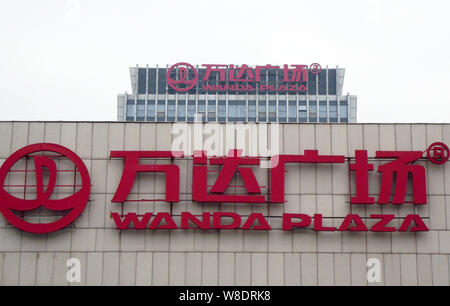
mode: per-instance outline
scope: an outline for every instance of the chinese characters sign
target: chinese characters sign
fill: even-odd
[[[270,158],[269,186],[260,186],[253,169],[260,165],[261,157],[250,157],[242,156],[242,150],[230,150],[227,156],[209,157],[206,151],[195,151],[192,160],[192,201],[200,203],[243,203],[277,205],[285,204],[285,173],[288,164],[334,164],[348,167],[350,180],[354,176],[355,192],[350,191],[348,196],[350,205],[397,205],[408,203],[415,205],[427,205],[426,170],[424,166],[415,162],[426,157],[431,162],[438,165],[445,163],[449,158],[449,148],[443,143],[434,143],[426,151],[376,151],[375,157],[369,158],[366,150],[355,150],[355,157],[350,158],[343,155],[321,155],[318,150],[305,150],[302,155],[287,155],[279,154]],[[91,184],[89,174],[83,162],[73,151],[56,144],[42,143],[27,146],[12,154],[0,167],[0,211],[8,222],[21,230],[34,233],[46,233],[59,230],[71,224],[83,211],[89,200]],[[262,213],[252,213],[245,217],[233,212],[224,212],[204,212],[201,216],[182,211],[180,222],[176,223],[172,215],[167,212],[122,215],[115,212],[110,214],[118,229],[177,229],[175,228],[266,230],[271,230],[270,223]],[[180,168],[172,162],[176,158],[186,158],[182,151],[110,151],[110,158],[124,160],[121,178],[111,202],[126,204],[128,196],[139,173],[162,173],[165,177],[165,201],[175,205],[180,201]],[[344,217],[340,227],[324,227],[322,214],[307,215],[300,213],[284,213],[282,217],[283,231],[311,227],[316,231],[372,231],[376,232],[409,231],[428,231],[427,227],[419,214],[408,214],[400,223],[398,228],[389,225],[396,216],[391,214],[372,214],[366,218],[351,213]],[[24,218],[23,213],[42,208],[62,213],[56,221],[45,223],[33,223]],[[369,172],[376,170],[379,174],[380,188],[377,198],[369,195]],[[228,193],[235,176],[242,178],[244,194]],[[18,172],[26,174],[23,185],[8,183],[7,176]],[[52,198],[55,187],[69,187],[73,191],[57,199]],[[61,184],[59,176],[67,172],[73,175],[73,184],[67,185]],[[141,159],[161,159],[170,160],[169,164],[142,164]],[[208,175],[211,167],[218,167],[216,178],[212,185],[208,185]],[[23,199],[10,192],[11,188],[24,187]],[[412,185],[412,202],[405,201],[409,181]],[[72,169],[58,169],[63,161],[73,164]],[[25,170],[18,170],[13,166],[25,161]],[[26,188],[31,188],[34,199],[26,198]],[[366,220],[379,220],[369,228],[366,224]],[[29,172],[34,175],[34,182],[30,183],[27,179]],[[376,169],[372,160],[381,162]],[[267,188],[267,192],[263,193],[261,188]]]
[[[290,65],[285,64],[282,66],[267,65],[251,67],[246,64],[239,66],[232,64],[228,65],[218,64],[203,64],[202,66],[205,71],[204,75],[199,81],[199,74],[196,68],[189,63],[181,62],[171,66],[168,70],[166,77],[166,81],[171,88],[178,92],[186,92],[194,88],[200,80],[201,87],[206,91],[223,92],[229,91],[252,92],[264,92],[268,91],[287,92],[305,92],[308,81],[308,71],[314,74],[318,74],[322,71],[321,67],[318,63],[314,63],[309,66],[296,64]],[[278,85],[270,83],[267,85],[265,71],[272,71],[278,75]]]

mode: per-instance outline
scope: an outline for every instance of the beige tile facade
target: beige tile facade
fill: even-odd
[[[163,202],[110,203],[122,173],[123,161],[109,158],[110,150],[171,150],[171,123],[68,122],[0,122],[0,164],[17,150],[29,144],[47,142],[60,144],[74,151],[82,158],[90,173],[92,186],[90,201],[83,213],[71,227],[54,233],[38,235],[22,232],[11,226],[0,215],[0,285],[66,285],[67,259],[74,257],[81,261],[81,285],[368,285],[366,263],[369,258],[378,258],[382,266],[381,285],[450,285],[450,164],[436,165],[426,161],[420,161],[427,169],[428,204],[416,207],[412,204],[353,207],[353,212],[365,216],[376,213],[390,213],[401,216],[417,212],[423,219],[431,231],[415,233],[357,233],[347,232],[281,231],[281,217],[283,213],[323,213],[326,226],[338,226],[344,217],[350,212],[347,165],[289,164],[286,175],[286,204],[204,204],[192,202],[192,159],[176,160],[180,168],[180,202],[171,204]],[[378,150],[424,150],[432,143],[438,141],[450,144],[450,124],[280,124],[280,154],[303,154],[304,149],[318,149],[320,154],[333,154],[353,156],[355,150],[366,149],[371,157]],[[215,230],[138,230],[118,231],[109,212],[122,212],[169,212],[178,217],[183,210],[198,214],[208,211],[234,211],[242,215],[260,211],[268,218],[273,229],[269,231]],[[165,185],[162,175],[147,174],[138,176],[129,198],[164,198]],[[376,196],[379,189],[379,174],[374,171],[371,175],[370,191]],[[259,184],[268,187],[267,169],[257,169]],[[243,182],[236,178],[236,186]]]

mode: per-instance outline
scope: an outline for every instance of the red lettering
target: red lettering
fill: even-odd
[[[251,213],[247,220],[242,227],[243,230],[247,230],[251,229],[257,219],[259,223],[259,225],[255,225],[252,230],[271,230],[271,226],[269,225],[267,221],[264,217],[262,213]]]
[[[395,190],[392,202],[392,204],[400,204],[404,203],[408,180],[408,176],[411,174],[413,186],[413,204],[427,204],[426,189],[426,178],[425,169],[422,165],[414,164],[408,164],[421,158],[423,153],[420,151],[376,151],[376,158],[390,158],[397,157],[397,159],[391,162],[378,166],[378,172],[382,173],[380,195],[379,193],[378,204],[388,204],[390,197],[394,180],[394,172],[396,175]]]
[[[429,230],[419,215],[415,214],[410,214],[405,217],[405,219],[402,223],[398,231],[401,232],[411,231],[412,232],[423,231],[427,231]],[[417,226],[413,226],[410,230],[409,228],[413,220]]]
[[[282,228],[284,231],[288,231],[295,227],[296,228],[303,228],[308,227],[311,223],[311,217],[305,214],[292,214],[287,213],[283,214],[283,223]],[[302,221],[298,222],[292,222],[292,219],[296,218],[294,219],[299,219]]]
[[[338,230],[341,231],[368,231],[368,230],[366,226],[359,215],[355,214],[348,214],[342,223]],[[356,225],[352,226],[352,221]]]
[[[350,171],[354,171],[355,173],[356,196],[351,198],[350,202],[353,204],[374,204],[374,198],[369,196],[369,187],[368,172],[374,170],[373,164],[369,164],[368,161],[367,150],[355,150],[355,163],[350,165]]]
[[[394,232],[397,230],[393,227],[386,227],[387,224],[395,218],[395,215],[387,215],[375,214],[370,216],[371,219],[381,219],[381,220],[372,226],[370,230],[373,232]]]
[[[243,203],[266,203],[265,195],[261,195],[261,190],[252,169],[248,167],[239,167],[242,165],[259,165],[261,161],[257,158],[241,157],[243,150],[230,150],[227,157],[214,158],[210,158],[209,165],[223,165],[215,182],[208,193],[207,182],[208,169],[207,167],[208,159],[205,151],[198,151],[194,152],[193,181],[193,185],[192,194],[193,200],[200,202],[220,202]],[[234,176],[238,171],[244,183],[246,190],[250,195],[228,195],[224,194],[227,188]]]
[[[334,231],[337,229],[334,227],[323,227],[322,219],[322,215],[320,214],[314,214],[314,230],[317,231]]]
[[[151,223],[149,227],[149,229],[176,229],[178,228],[174,221],[173,220],[170,214],[166,212],[161,212],[156,215],[156,216]],[[162,224],[163,219],[164,220],[166,224]]]
[[[271,160],[271,171],[270,175],[271,187],[270,202],[280,203],[284,203],[285,183],[285,164],[288,163],[345,163],[345,157],[340,155],[333,156],[327,155],[319,155],[317,150],[305,150],[303,155],[280,155],[274,156]]]
[[[132,223],[133,224],[135,229],[145,229],[153,213],[145,213],[139,221],[139,219],[136,213],[128,213],[122,220],[121,216],[117,213],[113,212],[111,215],[116,225],[116,229],[124,230],[128,229],[130,224]]]
[[[213,214],[213,228],[216,229],[234,229],[238,228],[241,224],[241,217],[239,214],[231,212],[217,212]],[[232,224],[222,224],[222,218],[224,217],[230,218],[233,220]]]
[[[111,151],[110,156],[112,158],[124,158],[124,167],[119,185],[111,202],[116,202],[121,203],[125,202],[133,186],[137,173],[142,172],[162,172],[166,174],[166,191],[165,202],[179,202],[179,166],[171,164],[163,165],[144,165],[139,163],[139,158],[166,158],[183,157],[185,153],[178,151]]]
[[[201,222],[196,216],[195,216],[188,212],[182,212],[181,215],[181,229],[189,229],[189,221],[192,221],[198,228],[203,229],[210,229],[210,213],[208,212],[203,213],[203,218]]]

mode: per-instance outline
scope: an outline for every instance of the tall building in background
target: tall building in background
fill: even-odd
[[[198,118],[206,122],[280,122],[303,123],[353,123],[357,121],[357,96],[343,93],[345,68],[314,68],[298,65],[265,66],[203,65],[195,67],[185,63],[179,63],[169,67],[130,67],[132,93],[118,94],[117,121],[180,122],[191,122]]]

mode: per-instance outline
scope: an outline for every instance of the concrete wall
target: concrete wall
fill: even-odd
[[[373,257],[380,259],[382,266],[382,285],[449,285],[450,235],[450,165],[437,166],[428,162],[421,162],[427,169],[428,204],[415,207],[411,204],[379,206],[354,206],[352,211],[364,215],[382,212],[402,216],[415,211],[422,216],[431,231],[418,233],[368,233],[296,231],[286,232],[281,230],[281,214],[285,212],[313,214],[317,212],[327,216],[325,223],[338,225],[344,216],[350,212],[348,189],[348,169],[343,165],[289,165],[286,177],[286,204],[200,204],[191,202],[192,160],[176,160],[181,170],[181,202],[171,205],[174,216],[185,210],[198,214],[204,211],[235,211],[244,215],[253,212],[262,212],[269,217],[274,230],[268,231],[215,230],[117,231],[109,212],[149,212],[170,211],[170,204],[161,202],[114,204],[111,200],[119,181],[123,166],[122,160],[108,159],[110,150],[171,150],[171,124],[128,123],[52,122],[0,122],[0,164],[13,152],[29,144],[47,142],[61,144],[76,152],[83,160],[90,172],[92,185],[91,201],[72,227],[47,235],[35,235],[22,232],[11,226],[0,215],[0,285],[66,285],[67,259],[73,257],[81,259],[81,285],[306,285],[366,285],[367,259]],[[372,157],[376,150],[424,150],[433,142],[442,141],[450,145],[450,125],[427,124],[362,124],[312,125],[285,124],[280,126],[281,153],[302,154],[304,149],[318,149],[320,154],[338,154],[354,156],[354,149],[367,149]],[[165,189],[163,176],[148,174],[139,177],[129,198],[162,198]],[[260,171],[257,175],[260,185],[267,186],[267,175]],[[379,183],[373,183],[370,189],[375,193],[379,191]],[[376,173],[372,173],[372,181],[378,177]]]

